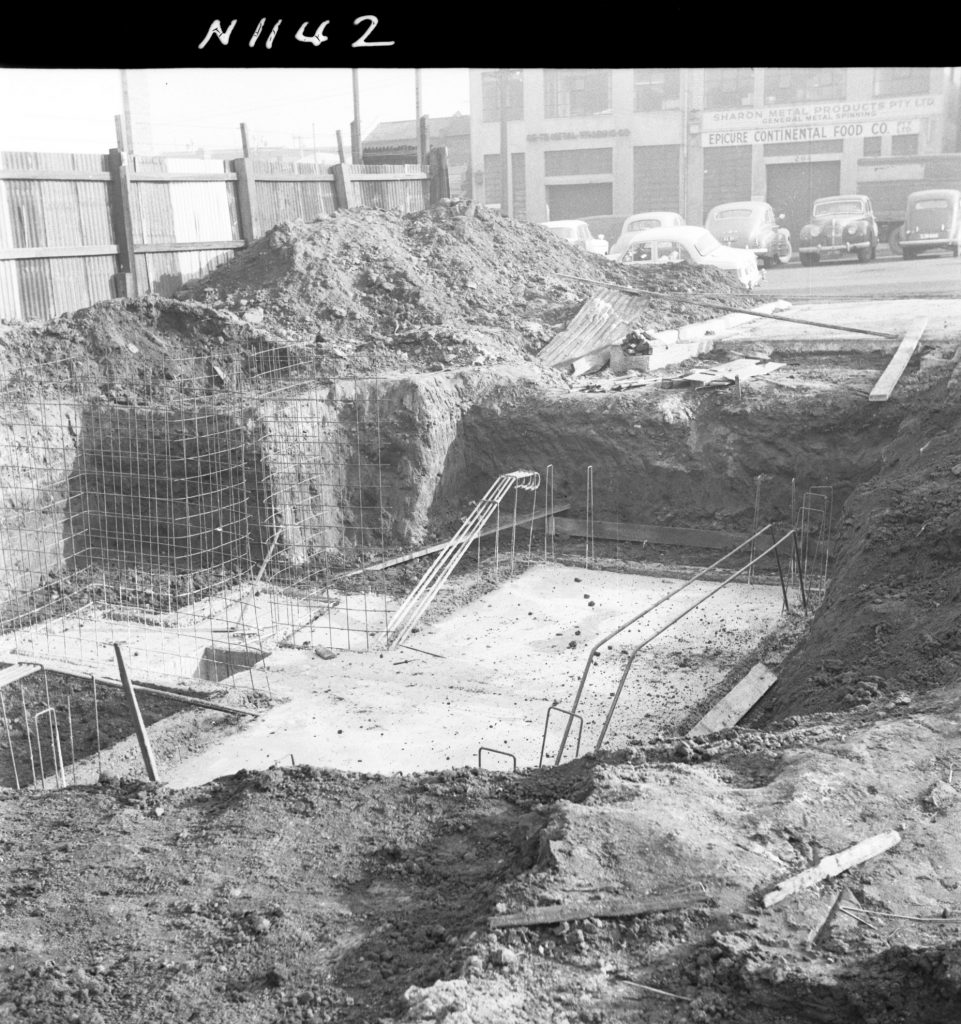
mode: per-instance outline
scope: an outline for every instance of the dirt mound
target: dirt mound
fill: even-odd
[[[150,295],[140,298],[107,301],[45,322],[16,323],[0,328],[0,380],[20,397],[49,389],[75,393],[94,388],[115,401],[173,390],[179,393],[209,393],[237,383],[278,376],[309,365],[306,357],[226,310]]]
[[[671,327],[704,317],[693,307],[672,301],[666,293],[709,293],[748,306],[754,299],[729,275],[713,269],[679,265],[642,269],[622,266],[574,248],[538,226],[503,218],[472,204],[442,204],[413,214],[360,208],[312,221],[278,225],[248,250],[179,294],[233,311],[282,339],[312,345],[342,373],[412,368],[434,369],[533,356],[574,314],[593,287],[572,277],[665,293],[652,301],[644,327]]]
[[[959,1012],[958,800],[933,815],[926,801],[942,770],[919,767],[919,753],[942,743],[930,718],[892,722],[867,730],[842,717],[773,737],[739,731],[703,747],[703,765],[655,746],[572,762],[554,770],[504,774],[461,768],[418,775],[367,776],[301,766],[235,774],[197,789],[175,790],[126,778],[60,791],[0,794],[3,840],[0,1020],[102,1024],[204,1020],[235,1024],[439,1020],[491,1024],[506,1020],[542,1024],[649,1020],[658,1024],[736,1020],[751,1024],[954,1022]],[[757,895],[835,850],[895,824],[905,840],[883,855],[765,910]],[[492,929],[491,916],[577,907],[569,921]],[[840,914],[817,947],[806,942],[845,885],[860,905],[857,920]],[[674,909],[632,913],[624,905],[664,898]],[[931,858],[923,874],[911,869],[916,844]]]
[[[955,684],[961,674],[961,465],[961,403],[942,385],[924,391],[905,381],[901,401],[909,411],[895,439],[884,448],[881,473],[855,490],[845,504],[831,586],[806,636],[783,665],[779,681],[759,707],[756,722],[805,712],[864,706],[888,716],[916,708],[920,694],[926,706],[939,706],[951,694],[931,692]]]

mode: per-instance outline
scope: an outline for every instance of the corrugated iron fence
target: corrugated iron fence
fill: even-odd
[[[0,152],[0,319],[45,319],[115,297],[134,297],[149,291],[171,296],[188,280],[200,277],[264,234],[272,225],[357,206],[419,210],[449,194],[445,149],[431,150],[429,165],[337,165],[304,171],[303,166],[245,157],[231,161],[133,157],[116,148],[106,155]]]

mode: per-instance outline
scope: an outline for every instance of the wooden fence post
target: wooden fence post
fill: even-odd
[[[246,157],[234,159],[231,163],[232,170],[237,174],[237,191],[238,211],[242,236],[247,246],[251,245],[262,235],[257,201],[255,172],[252,158]]]
[[[353,182],[347,165],[341,163],[332,166],[331,170],[334,180],[335,201],[338,208],[349,209],[357,205]]]
[[[125,155],[118,147],[110,150],[108,158],[108,165],[111,176],[109,192],[111,216],[118,248],[119,278],[118,294],[122,297],[134,298],[140,295],[134,249],[133,224],[130,196],[129,168],[125,161]]]
[[[447,146],[432,148],[428,156],[429,176],[429,201],[432,206],[443,198],[450,198],[450,189]]]

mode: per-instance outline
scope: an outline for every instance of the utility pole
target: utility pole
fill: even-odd
[[[353,164],[361,164],[363,160],[361,133],[358,68],[352,68],[353,107],[354,119],[351,125],[351,143]]]
[[[500,125],[501,186],[501,196],[500,211],[503,216],[512,216],[511,175],[508,130],[508,69],[502,68],[499,73]]]
[[[421,129],[422,107],[422,93],[421,72],[420,68],[414,68],[415,80],[415,121],[416,151],[417,153],[416,162],[419,166],[423,164],[425,156],[424,149],[423,137]]]

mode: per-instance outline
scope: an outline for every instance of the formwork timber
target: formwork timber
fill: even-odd
[[[619,541],[625,541],[726,550],[736,546],[746,539],[746,535],[709,530],[627,523],[597,522],[589,523],[583,519],[564,517],[554,517],[554,531],[561,536],[586,536],[591,535],[595,538]]]

